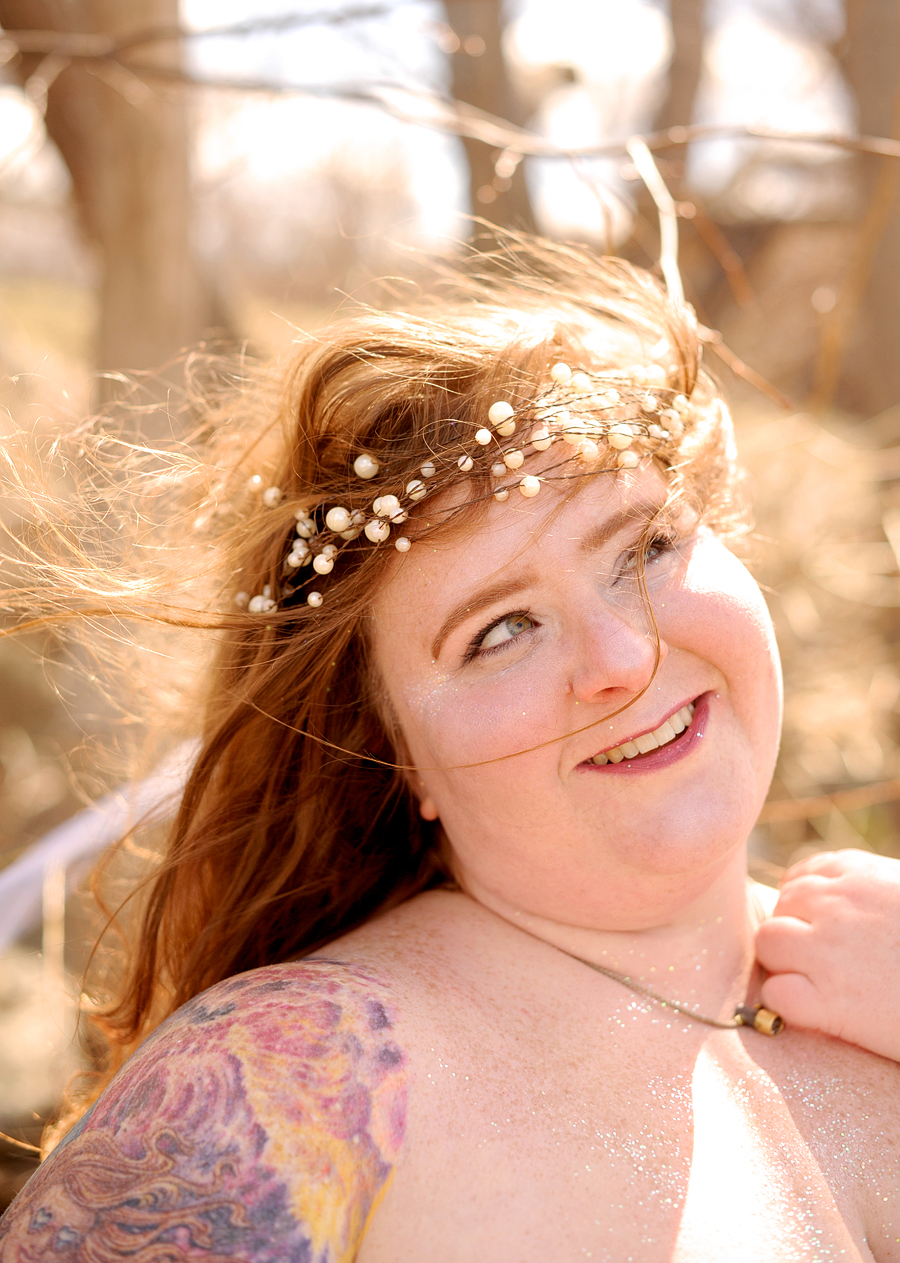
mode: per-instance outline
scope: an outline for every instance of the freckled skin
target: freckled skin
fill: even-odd
[[[365,1226],[387,1185],[404,1141],[406,1105],[406,1057],[393,1039],[393,1017],[378,979],[362,967],[313,962],[263,969],[225,981],[182,1008],[147,1040],[87,1115],[32,1178],[0,1223],[1,1263],[28,1263],[65,1258],[68,1263],[103,1263],[124,1258],[144,1263],[183,1260],[245,1260],[249,1263],[343,1263],[354,1258]]]

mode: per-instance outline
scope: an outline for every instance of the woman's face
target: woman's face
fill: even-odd
[[[636,582],[637,552],[647,523],[665,503],[666,483],[657,470],[591,477],[568,502],[547,485],[530,501],[514,492],[503,505],[492,502],[485,526],[466,539],[419,541],[396,565],[374,608],[374,647],[379,670],[417,772],[411,779],[427,815],[436,812],[454,850],[459,883],[483,899],[567,923],[611,929],[639,929],[662,922],[698,898],[739,856],[765,795],[774,766],[780,722],[780,675],[771,624],[758,588],[742,564],[706,529],[663,513],[645,549],[646,582],[660,637],[658,670],[655,636]],[[660,746],[636,757],[632,739],[645,748],[655,730]],[[673,741],[686,707],[694,707],[692,722]]]

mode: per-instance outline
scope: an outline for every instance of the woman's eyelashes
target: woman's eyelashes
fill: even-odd
[[[645,568],[654,564],[675,551],[680,539],[672,529],[658,530],[646,540],[627,551],[620,565],[620,573],[627,577],[631,577],[637,573],[641,564]]]
[[[471,641],[465,655],[465,661],[470,662],[476,658],[482,658],[505,648],[515,640],[536,627],[536,621],[523,611],[507,614],[483,628]]]

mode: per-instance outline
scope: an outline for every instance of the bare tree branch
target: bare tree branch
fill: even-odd
[[[658,211],[660,232],[660,266],[670,299],[676,307],[684,307],[684,289],[678,262],[678,219],[676,205],[645,141],[640,136],[632,136],[626,143],[627,150]]]
[[[78,61],[116,61],[136,76],[215,90],[286,95],[298,95],[360,103],[377,108],[401,121],[473,139],[515,155],[562,159],[627,156],[627,141],[612,141],[580,147],[562,147],[537,134],[464,103],[428,90],[415,90],[401,83],[375,80],[339,85],[287,83],[265,78],[196,75],[183,70],[122,58],[109,37],[65,32],[7,30],[2,35],[8,58],[20,53],[43,53]],[[760,139],[768,142],[833,146],[847,151],[900,158],[900,141],[884,137],[786,131],[761,126],[709,125],[675,126],[641,136],[649,151],[683,147],[703,139]],[[178,26],[127,38],[123,45],[146,44],[152,38],[190,40],[210,35],[243,37],[273,28],[273,24],[306,26],[315,22],[344,22],[386,14],[397,6],[371,5],[325,14],[300,14],[278,19],[255,19],[233,26],[225,26],[199,32]]]

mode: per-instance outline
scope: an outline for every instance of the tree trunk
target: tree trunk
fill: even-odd
[[[705,0],[670,0],[670,19],[672,30],[673,48],[667,83],[667,91],[658,111],[655,123],[655,130],[663,130],[675,125],[691,125],[694,104],[702,72],[705,26],[704,22]]]
[[[97,247],[101,265],[99,326],[96,339],[96,363],[103,370],[162,369],[182,348],[200,339],[210,322],[212,304],[195,259],[191,238],[190,139],[183,90],[141,81],[124,70],[95,63],[74,63],[63,69],[49,87],[46,126],[70,171],[84,235]],[[115,38],[153,27],[178,24],[178,0],[12,0],[0,0],[0,22],[5,29],[43,29],[107,34]],[[148,44],[135,50],[136,59],[172,67],[179,63],[180,47],[174,41]],[[18,71],[23,81],[38,68],[41,58],[23,55]]]
[[[459,48],[451,54],[452,90],[454,98],[518,125],[525,121],[508,78],[502,52],[501,0],[444,0],[448,21],[459,41]],[[478,141],[463,138],[469,168],[472,212],[500,226],[536,231],[522,162],[509,176],[495,173],[497,151]]]
[[[900,327],[900,290],[896,281],[900,272],[900,161],[888,158],[864,158],[860,162],[866,210],[844,289],[858,291],[847,296],[853,309],[846,313],[846,355],[836,374],[839,402],[849,410],[870,415],[900,404],[900,356],[896,353]],[[878,0],[848,6],[848,29],[842,59],[844,73],[857,101],[860,133],[900,138],[900,6],[896,0]],[[840,303],[833,316],[840,318]]]

